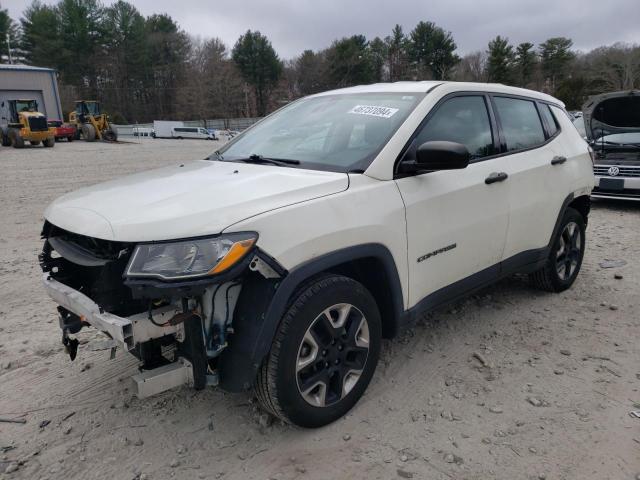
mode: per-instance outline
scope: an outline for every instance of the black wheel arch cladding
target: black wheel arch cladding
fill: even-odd
[[[402,290],[397,268],[391,253],[383,244],[371,243],[344,248],[315,258],[298,266],[281,279],[269,280],[254,277],[245,282],[234,315],[233,323],[235,332],[233,340],[221,355],[219,365],[221,387],[229,391],[241,391],[250,389],[262,362],[268,353],[280,322],[295,292],[310,279],[319,274],[329,272],[349,275],[346,271],[362,268],[370,261],[384,270],[385,285],[381,283],[378,291],[371,292],[377,302],[382,315],[385,336],[392,337],[398,330],[404,308]],[[384,296],[387,303],[381,306],[378,297]]]

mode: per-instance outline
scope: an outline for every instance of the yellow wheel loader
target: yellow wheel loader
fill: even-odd
[[[45,147],[53,147],[55,144],[55,128],[49,128],[46,116],[38,111],[38,105],[36,100],[30,99],[17,99],[15,100],[5,100],[0,104],[0,108],[2,113],[0,126],[2,135],[1,142],[3,146],[12,146],[15,148],[23,148],[26,141],[35,146],[42,143]]]
[[[117,135],[116,130],[112,128],[109,122],[108,117],[105,113],[101,113],[100,102],[89,100],[80,100],[75,102],[75,110],[69,114],[69,123],[76,125],[76,139],[82,138],[87,141],[91,142],[96,140],[117,141]]]

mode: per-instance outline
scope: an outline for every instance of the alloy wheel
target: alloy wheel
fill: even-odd
[[[574,222],[568,222],[565,226],[560,237],[558,249],[556,253],[556,269],[559,278],[564,281],[570,279],[577,269],[579,262],[583,244],[581,231],[579,226]]]
[[[370,340],[368,323],[362,312],[352,304],[342,303],[329,307],[316,317],[307,330],[299,346],[296,364],[296,379],[299,392],[306,402],[317,407],[325,407],[336,403],[347,396],[360,379],[368,358]]]

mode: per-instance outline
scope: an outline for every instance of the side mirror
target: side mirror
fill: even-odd
[[[416,167],[421,170],[440,170],[463,169],[467,167],[469,163],[470,155],[466,146],[459,143],[446,141],[430,141],[424,143],[417,148],[416,155]]]

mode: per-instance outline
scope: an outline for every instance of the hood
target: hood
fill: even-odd
[[[631,90],[607,93],[591,97],[583,104],[583,114],[587,137],[589,141],[599,140],[604,136],[617,134],[634,133],[640,132],[640,91]]]
[[[349,182],[347,174],[274,166],[203,160],[141,173],[89,187],[67,194],[54,201],[45,211],[45,219],[60,228],[82,235],[109,240],[132,242],[166,240],[217,234],[234,223],[267,211],[347,190]]]

